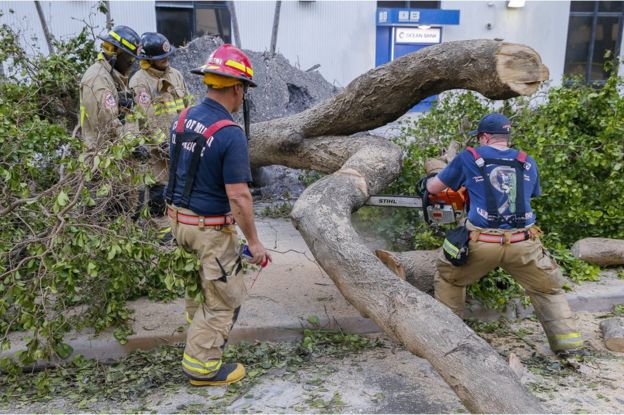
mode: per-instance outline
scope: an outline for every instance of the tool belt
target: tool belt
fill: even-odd
[[[489,243],[497,243],[502,245],[515,243],[538,238],[544,233],[536,226],[533,226],[527,229],[518,232],[502,231],[499,233],[491,233],[483,232],[480,230],[472,230],[469,238],[473,241],[479,241]]]
[[[230,214],[218,216],[209,216],[193,215],[181,213],[176,209],[168,206],[167,212],[168,216],[177,223],[182,223],[182,224],[198,226],[200,229],[205,227],[230,225],[235,224],[234,217]]]

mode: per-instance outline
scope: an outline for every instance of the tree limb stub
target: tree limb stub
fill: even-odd
[[[380,192],[399,175],[401,164],[401,149],[377,137],[345,135],[378,127],[396,119],[424,98],[451,89],[462,88],[474,90],[490,98],[503,99],[533,92],[548,73],[537,54],[528,47],[487,40],[446,43],[424,49],[372,70],[353,81],[343,92],[313,108],[293,116],[254,125],[250,145],[251,162],[255,166],[281,164],[292,167],[313,169],[334,174],[323,178],[307,188],[296,203],[291,215],[294,223],[322,268],[327,272],[346,299],[363,314],[369,316],[387,333],[401,342],[408,350],[427,359],[458,395],[468,410],[481,413],[543,413],[536,399],[519,382],[504,359],[445,306],[398,278],[367,248],[351,224],[351,213],[361,207],[369,195]]]
[[[400,278],[406,281],[421,291],[432,295],[434,291],[434,277],[436,270],[435,264],[440,250],[411,251],[405,252],[393,252],[382,250],[376,250],[375,255],[392,271]]]

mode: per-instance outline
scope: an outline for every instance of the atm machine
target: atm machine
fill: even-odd
[[[378,7],[376,17],[376,67],[402,56],[419,50],[425,47],[441,43],[443,35],[443,25],[458,25],[460,20],[460,10],[379,8]],[[437,96],[432,96],[422,101],[410,111],[427,111],[435,100]]]

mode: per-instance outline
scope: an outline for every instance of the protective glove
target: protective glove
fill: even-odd
[[[446,163],[438,159],[436,159],[432,158],[425,161],[425,165],[424,165],[427,175],[435,175],[441,171],[446,167]]]
[[[133,93],[130,91],[124,91],[119,93],[118,100],[118,104],[121,110],[122,109],[131,110],[134,106],[134,102]]]
[[[147,161],[150,157],[149,151],[145,145],[139,145],[134,149],[132,154],[134,158],[140,161]]]
[[[436,174],[428,174],[427,176],[423,177],[417,182],[416,187],[416,194],[421,197],[425,194],[426,190],[426,186],[427,180],[431,178],[436,176]]]

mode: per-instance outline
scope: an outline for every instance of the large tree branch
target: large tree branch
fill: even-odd
[[[446,43],[419,51],[372,70],[356,79],[339,95],[297,115],[254,125],[250,147],[251,160],[254,166],[277,164],[335,173],[320,180],[308,188],[298,200],[292,212],[293,221],[316,258],[348,301],[411,351],[426,358],[455,391],[468,409],[475,412],[543,412],[538,402],[519,382],[504,360],[445,306],[395,276],[365,245],[351,225],[351,213],[361,207],[370,194],[380,192],[399,175],[401,164],[401,152],[399,148],[377,137],[345,135],[378,127],[396,119],[425,97],[454,88],[471,89],[491,98],[502,99],[533,92],[548,74],[537,53],[525,46],[485,40]]]

